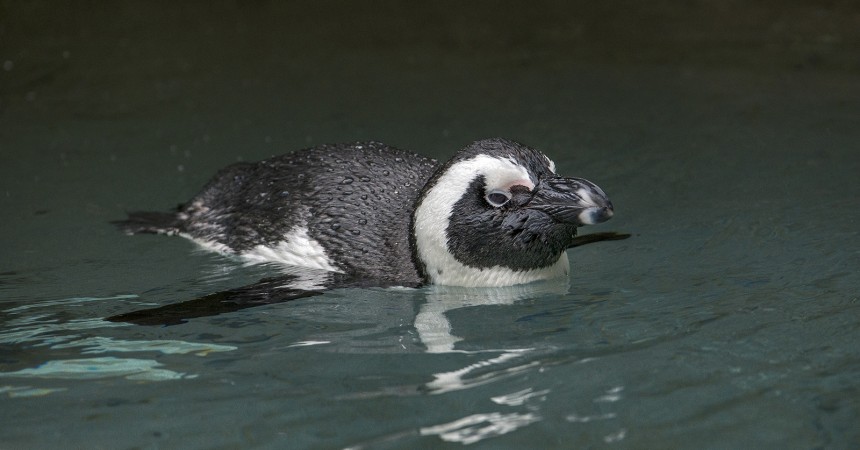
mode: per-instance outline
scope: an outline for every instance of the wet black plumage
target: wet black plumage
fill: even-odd
[[[377,142],[363,142],[318,146],[251,163],[237,163],[220,170],[196,196],[172,212],[136,212],[115,223],[128,233],[179,234],[240,255],[258,248],[272,248],[285,241],[285,234],[299,227],[306,230],[308,239],[322,247],[335,272],[326,272],[320,284],[302,288],[295,287],[302,277],[289,273],[248,286],[212,294],[187,302],[115,316],[108,319],[144,324],[175,324],[185,319],[311,296],[333,287],[404,286],[417,287],[432,280],[416,247],[416,209],[452,167],[481,155],[508,160],[527,171],[531,188],[519,185],[509,186],[504,194],[491,201],[484,176],[477,176],[460,191],[446,194],[453,204],[450,214],[434,215],[447,223],[444,240],[448,251],[459,263],[477,270],[496,266],[520,272],[554,265],[569,247],[600,240],[627,238],[615,233],[592,234],[575,239],[577,225],[603,221],[612,216],[612,206],[601,190],[586,180],[556,176],[549,159],[536,150],[506,139],[486,139],[469,145],[444,163]],[[575,191],[585,188],[593,197],[582,197]],[[493,201],[504,201],[504,205],[492,205]]]
[[[131,213],[129,220],[118,223],[128,232],[184,233],[195,239],[216,241],[239,253],[259,245],[272,246],[283,240],[285,232],[300,223],[306,223],[309,236],[328,249],[335,266],[343,272],[366,277],[402,280],[406,285],[423,281],[415,265],[410,244],[410,217],[420,191],[438,166],[437,161],[378,142],[359,142],[348,144],[324,145],[273,157],[256,163],[237,163],[220,170],[197,195],[178,209],[177,214],[147,213]]]

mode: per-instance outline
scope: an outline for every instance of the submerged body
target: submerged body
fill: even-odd
[[[572,245],[577,226],[604,221],[613,215],[612,205],[599,187],[583,179],[557,177],[554,162],[535,149],[502,138],[473,142],[445,164],[377,142],[319,146],[253,163],[238,163],[221,170],[197,195],[173,213],[133,213],[121,225],[128,233],[149,232],[183,235],[213,250],[237,255],[252,262],[273,262],[343,273],[355,277],[406,285],[429,283],[468,286],[505,286],[568,275],[569,265],[565,250]]]
[[[398,279],[409,285],[422,281],[412,261],[409,216],[421,189],[438,165],[435,161],[377,143],[322,146],[275,157],[255,163],[236,163],[222,170],[175,215],[174,231],[192,239],[205,247],[226,253],[233,253],[251,262],[272,262],[347,273],[373,278]],[[390,159],[398,160],[397,170],[391,170]]]

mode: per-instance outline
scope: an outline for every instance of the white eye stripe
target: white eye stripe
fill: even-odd
[[[471,183],[482,175],[489,192],[493,190],[521,184],[533,190],[534,185],[526,168],[507,158],[500,158],[487,155],[478,155],[474,157],[452,164],[427,192],[417,206],[414,215],[414,231],[418,256],[425,265],[426,271],[435,282],[446,282],[436,278],[439,273],[444,273],[448,276],[468,269],[454,258],[447,248],[447,229],[455,203],[467,192]]]
[[[477,171],[477,175],[483,175],[485,179],[485,183],[488,189],[508,189],[512,186],[517,185],[523,185],[530,189],[534,189],[534,184],[527,169],[510,159],[502,159],[490,158],[489,161],[484,161],[484,167]]]

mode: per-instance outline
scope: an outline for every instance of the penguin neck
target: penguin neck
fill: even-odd
[[[452,286],[479,287],[501,287],[529,283],[537,281],[555,279],[569,276],[570,266],[566,252],[561,254],[556,262],[552,265],[540,268],[525,270],[516,270],[497,265],[492,267],[480,268],[464,265],[451,256],[440,261],[424,262],[427,279],[433,284]]]

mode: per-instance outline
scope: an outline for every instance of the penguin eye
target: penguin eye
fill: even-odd
[[[487,193],[485,197],[489,204],[495,207],[500,207],[507,203],[511,199],[512,195],[511,193],[503,190],[495,189]]]

